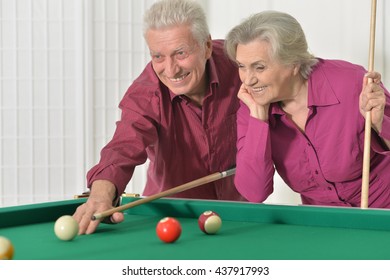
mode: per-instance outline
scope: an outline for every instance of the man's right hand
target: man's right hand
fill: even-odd
[[[113,204],[117,197],[115,185],[108,181],[104,180],[98,180],[93,182],[88,200],[77,208],[73,216],[79,224],[79,235],[86,234],[92,234],[97,228],[100,222],[111,223],[119,223],[124,220],[124,216],[122,212],[117,212],[103,220],[92,220],[91,218],[94,214],[103,212],[110,209],[114,207]]]

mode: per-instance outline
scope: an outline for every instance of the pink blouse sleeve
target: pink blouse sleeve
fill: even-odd
[[[237,115],[237,155],[236,164],[235,185],[239,192],[250,202],[263,202],[273,191],[273,184],[274,168],[271,153],[271,149],[270,132],[268,123],[254,118],[250,116],[247,106],[242,103]]]
[[[385,92],[386,99],[386,103],[384,111],[384,116],[382,126],[382,130],[380,134],[379,133],[379,137],[388,141],[390,141],[390,95],[388,91],[383,87]],[[372,137],[372,147],[375,152],[388,156],[390,155],[390,151],[382,145],[382,143],[381,139],[375,139],[376,135],[377,134],[373,134]]]

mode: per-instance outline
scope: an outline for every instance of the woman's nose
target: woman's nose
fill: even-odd
[[[251,72],[249,72],[245,77],[243,82],[246,84],[244,85],[251,86],[255,85],[258,81],[257,77]]]

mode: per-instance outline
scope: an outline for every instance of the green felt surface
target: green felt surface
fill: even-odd
[[[377,259],[390,259],[390,212],[385,210],[296,206],[288,206],[227,202],[169,199],[161,199],[156,201],[127,210],[125,222],[117,225],[101,224],[95,234],[76,237],[73,241],[61,241],[54,235],[54,222],[60,216],[73,213],[75,208],[85,200],[72,200],[4,208],[0,209],[0,235],[10,238],[15,248],[14,259],[64,260],[103,259],[111,260],[138,259],[173,259],[186,260],[223,259],[242,260],[248,259],[289,260]],[[172,244],[162,243],[157,236],[155,230],[157,222],[164,216],[175,216],[181,223],[183,231],[178,241]],[[206,235],[198,229],[197,218],[204,210],[213,210],[219,213],[223,221],[222,229],[215,235]],[[123,203],[131,202],[131,198],[124,198]]]

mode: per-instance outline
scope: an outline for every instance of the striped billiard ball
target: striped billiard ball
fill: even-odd
[[[216,212],[212,211],[205,211],[199,216],[198,223],[200,229],[207,234],[213,234],[217,233],[220,229],[222,225],[222,221],[220,217]]]

